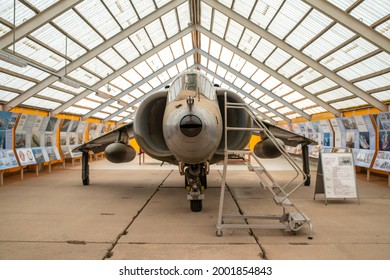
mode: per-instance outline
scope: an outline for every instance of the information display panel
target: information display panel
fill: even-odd
[[[18,167],[19,165],[12,147],[13,139],[13,129],[17,120],[19,115],[16,113],[6,112],[0,111],[0,170],[3,170],[11,168]]]
[[[373,169],[385,171],[390,173],[390,113],[386,112],[387,113],[381,113],[373,116],[377,126],[378,132],[379,143],[378,152],[373,165]]]

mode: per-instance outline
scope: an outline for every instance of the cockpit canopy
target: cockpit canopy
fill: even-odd
[[[171,102],[175,100],[181,100],[187,98],[180,94],[182,92],[193,92],[193,98],[198,94],[200,94],[211,100],[216,100],[216,93],[212,83],[208,80],[206,76],[199,72],[193,71],[186,71],[178,76],[174,81],[171,86],[169,90],[168,97],[168,102]],[[184,95],[188,97],[188,94]]]

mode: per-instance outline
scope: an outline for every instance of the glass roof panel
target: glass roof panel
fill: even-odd
[[[311,57],[316,60],[317,59],[335,48],[355,35],[356,34],[345,27],[339,24],[336,24],[333,26],[321,36],[302,51]]]
[[[375,46],[362,38],[358,38],[358,39],[352,42],[346,46],[327,57],[321,60],[321,64],[332,70],[343,65],[348,64],[348,63],[366,55],[378,49]]]
[[[64,110],[65,114],[66,113],[78,115],[84,115],[90,112],[91,110],[86,109],[72,106],[69,107]]]
[[[292,76],[303,69],[304,68],[308,66],[296,58],[292,58],[278,70],[279,73],[288,78]]]
[[[284,84],[281,84],[272,91],[275,95],[280,96],[286,95],[286,94],[291,92],[294,90],[288,86]]]
[[[125,39],[116,44],[113,48],[124,58],[129,62],[133,61],[135,59],[140,56],[139,52],[138,51],[127,37]]]
[[[143,18],[149,14],[156,10],[155,4],[154,4],[153,0],[133,0],[132,2],[140,17],[141,18]]]
[[[304,98],[304,96],[299,93],[295,91],[293,92],[292,93],[288,95],[283,97],[284,100],[290,103],[297,102],[295,101],[300,100]]]
[[[48,97],[52,99],[57,99],[58,101],[65,102],[73,98],[75,96],[58,90],[48,87],[46,88],[38,93],[38,95],[44,97]]]
[[[25,21],[35,16],[35,12],[30,9],[19,1],[16,1],[15,18],[15,23],[17,27]],[[14,0],[3,0],[1,1],[0,10],[0,17],[9,23],[13,24],[14,20]]]
[[[168,47],[166,48],[165,48],[158,53],[159,57],[164,64],[165,65],[173,61],[174,60],[172,52],[170,48]]]
[[[235,46],[237,46],[243,32],[244,28],[242,25],[233,20],[230,20],[229,23],[225,38],[225,40]]]
[[[164,27],[164,29],[168,37],[169,38],[175,35],[179,32],[179,26],[178,24],[175,10],[173,10],[169,12],[161,17]]]
[[[31,34],[34,37],[45,44],[64,55],[66,55],[72,59],[75,59],[80,56],[87,52],[86,50],[69,38],[66,38],[66,36],[55,28],[50,24],[47,24]]]
[[[156,54],[146,59],[146,61],[150,68],[154,71],[156,71],[164,66],[164,65],[161,60],[157,54]]]
[[[116,78],[109,83],[113,85],[114,85],[119,88],[123,90],[126,89],[132,85],[132,84],[125,79],[121,76],[120,76]]]
[[[201,26],[202,26],[208,30],[210,30],[211,26],[211,18],[212,8],[208,5],[201,1]]]
[[[82,44],[89,49],[91,49],[95,47],[103,42],[103,38],[98,34],[78,15],[72,10],[70,10],[53,19],[54,24],[55,23],[66,32]]]
[[[316,106],[318,107],[314,107],[309,109],[304,109],[303,111],[308,114],[310,115],[312,114],[316,114],[328,111],[326,110],[320,106]]]
[[[253,57],[259,61],[262,62],[269,56],[276,47],[276,46],[266,40],[262,38],[254,50],[252,54]]]
[[[262,70],[260,69],[258,69],[253,75],[251,78],[253,81],[259,84],[261,84],[265,79],[269,77],[269,74],[268,74]]]
[[[170,45],[170,47],[174,56],[174,59],[176,59],[184,54],[184,50],[182,45],[181,40],[179,40],[175,42]]]
[[[315,93],[326,90],[326,89],[331,88],[337,86],[337,84],[331,80],[327,78],[324,78],[305,87],[305,90],[309,91],[311,93]]]
[[[110,48],[100,54],[99,55],[98,57],[102,59],[105,63],[115,69],[118,69],[122,67],[128,63],[112,48]]]
[[[275,78],[271,76],[269,78],[265,80],[262,84],[263,87],[269,90],[271,90],[277,86],[281,84],[281,82]]]
[[[299,25],[286,39],[285,41],[297,49],[301,49],[304,45],[329,25],[332,21],[330,18],[316,10],[312,10],[309,14]]]
[[[145,27],[146,30],[154,46],[156,46],[165,41],[166,39],[166,37],[161,23],[159,19],[156,20],[146,26]]]
[[[246,60],[239,56],[240,55],[235,54],[234,55],[231,61],[230,67],[231,67],[235,70],[239,72],[240,72],[244,65],[246,61]]]
[[[233,0],[219,0],[219,2],[220,2],[226,6],[230,8],[232,7],[232,4]]]
[[[390,90],[385,90],[387,91],[376,92],[378,93],[374,93],[371,95],[381,101],[389,101],[390,99]]]
[[[55,86],[59,88],[64,89],[66,91],[73,93],[78,94],[84,91],[86,89],[82,87],[78,88],[75,88],[64,84],[60,82],[57,81],[53,83],[53,86]]]
[[[108,11],[102,3],[101,1],[89,0],[85,0],[75,7],[91,25],[101,34],[107,39],[108,39],[121,31],[121,29]]]
[[[40,11],[42,11],[46,9],[52,5],[59,1],[60,0],[44,0],[46,1],[38,0],[27,0],[25,1],[31,4],[35,7]]]
[[[96,112],[93,116],[93,117],[101,119],[104,119],[108,117],[109,115],[110,114],[99,112],[97,114]]]
[[[0,101],[7,102],[8,102],[17,97],[19,94],[8,91],[2,90],[0,88]]]
[[[314,102],[308,99],[307,99],[293,103],[294,106],[302,110],[302,109],[313,106],[313,105],[317,105]]]
[[[171,0],[155,0],[155,2],[158,8],[162,7],[163,6],[169,2],[171,2]]]
[[[132,42],[141,54],[143,54],[153,48],[153,46],[145,30],[143,28],[129,36]]]
[[[290,58],[291,58],[291,55],[279,48],[277,48],[266,61],[266,63],[265,64],[274,70],[278,68],[283,64]]]
[[[237,12],[239,14],[246,18],[249,18],[250,15],[254,5],[256,2],[256,0],[235,0],[233,7],[233,10]]]
[[[87,62],[88,63],[83,64],[83,68],[84,67],[97,75],[101,78],[104,78],[108,75],[113,73],[114,71],[99,59],[95,58],[94,58]]]
[[[222,38],[224,37],[225,31],[227,27],[228,17],[220,12],[216,10],[215,9],[214,15],[214,19],[212,28],[212,32],[218,36]]]
[[[389,9],[390,9],[390,5],[388,1],[378,0],[365,0],[359,5],[354,9],[351,11],[350,15],[358,19],[368,26],[370,26],[377,21],[388,15]]]
[[[90,73],[79,67],[79,68],[76,69],[68,74],[68,76],[74,78],[74,79],[86,84],[90,86],[94,85],[96,82],[100,80],[98,77]]]
[[[342,101],[329,104],[337,109],[343,109],[352,107],[356,107],[360,106],[367,105],[367,103],[361,99],[359,98],[353,98],[355,99],[350,99],[346,101]]]
[[[264,29],[266,29],[269,24],[279,9],[283,2],[283,0],[262,0],[258,1],[255,7],[250,20]]]
[[[390,27],[389,29],[390,24],[390,20],[389,20],[385,22],[375,28],[376,32],[377,31],[388,38],[390,38]],[[0,28],[0,36],[1,34],[1,26]]]
[[[311,68],[309,68],[299,74],[293,78],[292,79],[293,82],[299,85],[302,85],[308,83],[313,80],[321,76],[321,74],[313,69]]]
[[[60,106],[62,104],[60,103],[42,99],[41,98],[31,97],[22,103],[23,105],[30,106],[37,108],[47,109],[52,110]]]
[[[339,8],[345,11],[347,9],[357,1],[359,0],[326,0],[329,2]]]
[[[51,74],[49,74],[38,69],[33,67],[29,66],[22,68],[19,67],[12,64],[10,64],[1,60],[0,61],[0,68],[3,68],[8,70],[22,75],[28,77],[38,80],[42,80],[48,77]]]
[[[384,70],[390,67],[390,54],[382,52],[367,59],[338,72],[338,74],[348,80],[356,79],[356,78]]]
[[[144,78],[152,74],[153,72],[153,71],[145,61],[142,62],[134,67],[135,71],[136,71]]]
[[[29,39],[25,38],[16,43],[15,51],[23,56],[33,60],[37,62],[53,69],[58,70],[65,66],[65,62],[64,58],[56,54]],[[8,48],[11,50],[13,47]],[[69,63],[69,61],[66,62]]]
[[[306,4],[301,1],[293,0],[295,1],[285,1],[282,7],[273,20],[269,26],[268,30],[273,34],[282,39],[287,35],[289,31],[293,29],[295,26],[304,16],[309,10],[310,6]]]
[[[133,8],[129,0],[103,0],[104,2],[121,26],[121,27],[125,29],[126,28],[138,21],[138,17]]]
[[[347,90],[343,88],[339,88],[316,96],[326,102],[339,99],[345,97],[352,96],[353,94]]]
[[[390,86],[390,73],[386,73],[386,74],[381,75],[368,79],[355,83],[355,85],[362,89],[362,90],[367,91],[379,88],[386,86]]]
[[[241,71],[241,75],[242,74],[247,77],[249,78],[257,71],[258,67],[257,67],[251,63],[247,61],[246,61]]]
[[[33,86],[36,84],[34,83],[29,81],[13,76],[9,75],[5,73],[0,72],[0,85],[18,90],[26,91],[27,90]]]
[[[191,22],[190,17],[189,5],[189,1],[187,1],[179,6],[177,9],[179,20],[180,25],[180,29],[183,30],[188,27],[188,26]]]
[[[10,28],[5,25],[0,23],[0,37],[2,36],[11,30]]]
[[[251,54],[259,40],[260,40],[260,36],[256,34],[250,30],[249,29],[245,29],[244,33],[238,47],[245,52],[249,54]]]

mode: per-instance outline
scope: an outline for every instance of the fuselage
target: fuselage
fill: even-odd
[[[163,119],[163,133],[164,139],[169,149],[175,157],[178,162],[189,164],[199,164],[210,160],[215,153],[220,143],[223,129],[221,113],[218,104],[215,90],[212,84],[203,74],[193,71],[188,71],[177,77],[170,88],[168,92],[167,102]]]

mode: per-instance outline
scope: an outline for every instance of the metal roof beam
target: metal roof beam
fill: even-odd
[[[205,0],[203,1],[213,8],[220,11],[228,17],[234,20],[266,40],[285,51],[296,58],[314,69],[346,89],[373,106],[382,111],[386,111],[388,110],[387,106],[367,93],[336,74],[321,64],[301,52],[288,44],[274,35],[270,33],[246,18],[233,11],[217,1],[211,0]]]
[[[112,80],[120,76],[121,75],[147,59],[156,53],[157,53],[167,47],[174,42],[185,36],[190,33],[195,28],[191,27],[184,30],[167,40],[162,43],[156,47],[135,59],[110,75],[106,77],[94,85],[93,84],[93,88],[97,89],[103,86]],[[91,90],[85,90],[61,106],[52,111],[50,115],[53,116],[60,113],[67,108],[75,103],[79,101],[91,93]]]
[[[217,78],[230,87],[236,91],[240,93],[254,102],[260,106],[261,106],[265,108],[276,115],[277,116],[281,118],[287,122],[291,122],[291,120],[264,103],[250,95],[244,92],[238,87],[223,78],[206,67],[200,64],[199,63],[198,67],[203,70],[207,73]],[[264,118],[265,118],[273,123],[277,122],[270,117],[261,112],[255,108],[252,107],[253,110]]]
[[[217,64],[223,67],[233,74],[252,86],[266,94],[290,109],[296,113],[297,113],[306,119],[309,120],[311,119],[311,116],[299,109],[282,98],[273,93],[255,82],[249,78],[240,73],[224,63],[223,63],[214,57],[207,53],[202,50],[198,50],[202,56],[203,56],[207,58]]]
[[[194,54],[196,50],[191,50],[178,58],[169,63],[155,72],[154,72],[140,81],[123,91],[115,96],[112,97],[113,99],[108,100],[88,113],[82,117],[82,121],[92,116],[103,109],[107,106],[113,103],[118,99],[126,95],[136,89],[167,70],[172,67],[174,66],[181,61]],[[117,115],[115,114],[116,113],[112,114],[108,117],[109,119]]]
[[[128,37],[135,32],[143,28],[150,23],[159,18],[163,15],[187,1],[188,0],[179,0],[170,2],[159,9],[150,14],[144,18],[131,25],[127,28],[119,33],[115,35],[95,48],[86,53],[66,66],[66,72],[69,73],[82,65],[98,55],[107,49],[118,43],[125,38]],[[50,76],[31,88],[22,95],[17,97],[8,103],[6,105],[7,111],[17,106],[40,91],[47,87],[51,84],[58,80],[58,76],[65,76],[65,67],[56,72],[56,76]],[[68,2],[66,1],[59,1],[62,2]]]
[[[50,21],[61,14],[72,8],[83,0],[69,0],[67,1],[59,1],[53,5],[20,25],[13,32],[12,30],[3,36],[1,37],[0,44],[0,49],[3,49],[12,44],[13,44],[14,40],[13,36],[15,32],[15,42],[25,37]]]
[[[342,115],[340,111],[331,106],[327,103],[312,94],[291,81],[284,76],[265,65],[243,51],[234,46],[202,27],[197,27],[200,31],[211,39],[215,41],[243,58],[267,73],[285,84],[301,94],[307,98],[325,109],[336,116],[336,117],[340,117]]]
[[[343,25],[363,38],[367,40],[382,50],[390,53],[390,40],[372,28],[368,26],[352,16],[338,8],[332,4],[326,1],[320,0],[302,0],[314,8],[320,11],[337,22]]]

